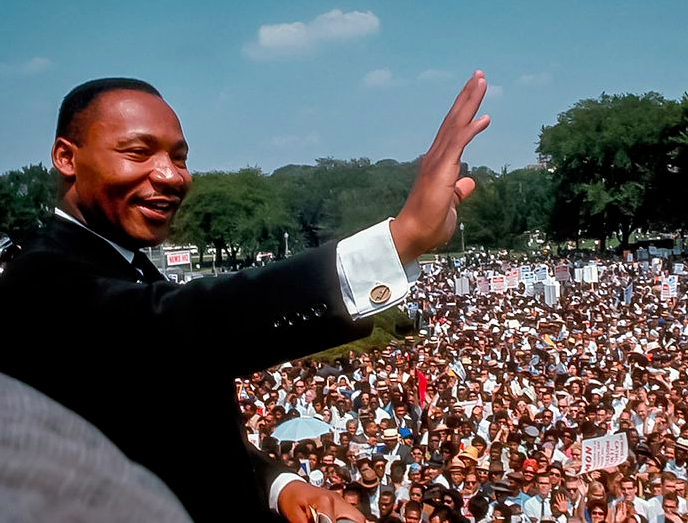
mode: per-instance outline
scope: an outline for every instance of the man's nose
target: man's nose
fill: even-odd
[[[154,158],[154,162],[150,176],[152,182],[156,185],[168,187],[172,187],[178,190],[182,190],[185,192],[191,180],[188,170],[184,167],[180,167],[173,162],[169,155],[165,154],[160,154]]]

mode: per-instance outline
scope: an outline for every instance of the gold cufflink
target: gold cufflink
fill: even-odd
[[[371,290],[369,294],[370,301],[376,304],[381,304],[385,303],[390,299],[391,295],[391,289],[386,284],[377,283]]]

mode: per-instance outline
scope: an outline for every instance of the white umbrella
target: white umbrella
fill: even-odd
[[[297,442],[303,440],[316,438],[331,431],[330,425],[318,419],[311,417],[298,417],[284,422],[277,427],[271,436],[280,441],[292,441]]]

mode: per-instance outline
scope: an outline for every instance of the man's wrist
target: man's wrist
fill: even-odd
[[[392,219],[389,224],[391,237],[402,265],[406,266],[418,258],[418,256],[423,253],[413,248],[413,243],[409,240],[409,236],[403,226],[403,222],[398,219]]]
[[[269,508],[279,514],[279,497],[285,487],[291,482],[296,481],[304,482],[306,481],[295,473],[285,472],[286,473],[279,474],[272,484],[270,489],[269,498]]]

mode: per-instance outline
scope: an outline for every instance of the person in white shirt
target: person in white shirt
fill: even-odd
[[[552,509],[551,488],[550,477],[546,474],[539,474],[536,479],[537,487],[537,494],[526,500],[523,505],[523,515],[532,523],[540,523],[545,519],[554,519],[559,523],[566,523],[567,519],[563,514],[556,518],[553,517]]]
[[[635,478],[628,476],[624,476],[621,481],[621,489],[623,497],[613,502],[614,510],[620,503],[627,502],[632,503],[635,511],[635,513],[645,518],[648,523],[657,523],[657,515],[647,501],[637,496],[637,487]]]

